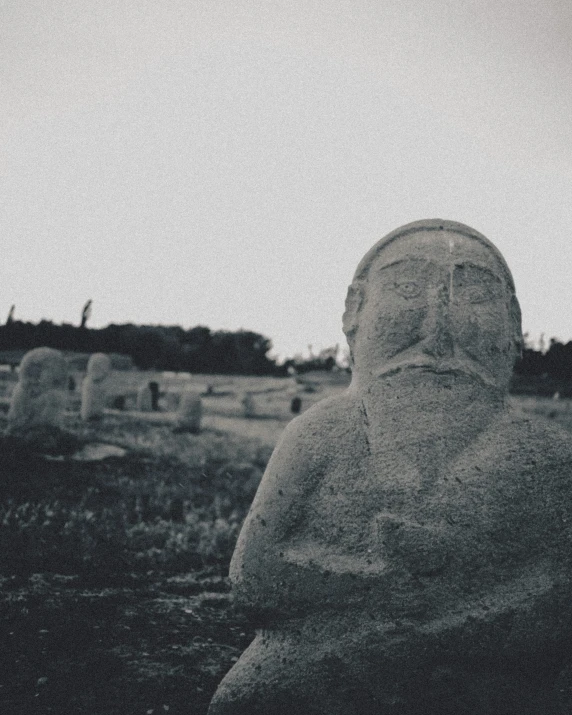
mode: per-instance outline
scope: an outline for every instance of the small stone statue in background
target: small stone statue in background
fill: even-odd
[[[270,461],[240,534],[230,568],[234,598],[257,626],[256,638],[219,685],[208,715],[569,715],[572,711],[572,444],[569,433],[543,420],[513,412],[507,399],[513,365],[522,348],[521,319],[512,276],[499,251],[483,236],[465,225],[439,219],[406,225],[380,240],[361,260],[349,289],[343,323],[353,362],[352,383],[342,395],[323,400],[289,423]]]
[[[159,411],[158,398],[159,400],[159,384],[155,381],[149,381],[149,388],[151,392],[151,411]]]
[[[24,436],[27,429],[38,427],[61,427],[67,399],[66,391],[67,375],[67,364],[61,352],[46,346],[29,351],[22,360],[19,371],[19,381],[14,389],[8,414],[8,425],[7,432]]]
[[[243,410],[243,415],[248,418],[254,417],[256,413],[256,407],[254,399],[251,393],[247,392],[242,396],[241,403]]]
[[[137,392],[136,409],[143,412],[148,412],[152,411],[153,407],[153,399],[152,392],[150,388],[149,384],[144,384],[139,388]]]
[[[113,398],[112,406],[115,409],[122,411],[125,410],[126,404],[126,399],[125,395],[118,395]]]
[[[291,401],[290,408],[291,412],[294,414],[299,414],[301,410],[302,401],[300,397],[298,396],[294,396]]]
[[[105,354],[101,353],[97,353],[90,356],[87,366],[87,372],[82,384],[81,418],[85,421],[101,419],[103,417],[106,398],[106,385],[107,379],[111,371],[111,363],[110,358]]]
[[[200,433],[202,413],[202,401],[199,393],[191,389],[188,389],[182,393],[178,411],[175,432],[187,432],[192,434],[196,434]]]

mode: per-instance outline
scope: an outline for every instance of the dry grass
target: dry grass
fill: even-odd
[[[560,399],[556,400],[552,398],[542,397],[516,396],[511,396],[510,400],[513,406],[522,413],[538,416],[557,423],[568,430],[572,430],[572,400],[566,399]]]
[[[204,396],[204,423],[200,435],[178,434],[173,431],[174,411],[145,413],[109,410],[100,422],[84,423],[72,408],[65,414],[65,430],[78,444],[105,443],[123,447],[127,454],[95,462],[79,462],[66,455],[60,459],[46,458],[5,438],[0,445],[0,569],[5,573],[43,571],[70,573],[88,570],[105,572],[159,570],[179,572],[214,564],[227,566],[239,530],[276,441],[291,417],[290,401],[294,393],[303,395],[303,409],[344,386],[323,384],[314,379],[312,392],[288,379],[227,377],[203,378],[160,377],[154,373],[114,373],[113,390],[133,390],[153,378],[160,383],[163,397],[181,392],[188,383],[206,393],[208,383],[213,386],[211,394]],[[241,399],[245,391],[253,392],[256,405],[255,417],[243,417]]]
[[[292,416],[289,410],[292,394],[301,394],[304,408],[343,389],[348,380],[329,376],[310,377],[312,391],[290,379],[224,377],[208,378],[213,386],[212,393],[204,397],[203,429],[199,435],[177,434],[173,431],[174,412],[145,413],[109,411],[101,422],[83,423],[76,412],[68,411],[64,428],[79,443],[106,443],[123,447],[127,454],[95,462],[78,462],[66,456],[56,461],[16,448],[6,439],[0,445],[0,569],[7,573],[49,570],[70,573],[88,569],[101,571],[160,569],[175,572],[216,564],[226,568],[239,530],[276,441]],[[513,397],[517,409],[553,420],[572,430],[572,411],[567,400]],[[135,386],[158,376],[153,373],[118,373],[116,387]],[[247,389],[256,395],[257,416],[245,419],[240,400]],[[188,380],[170,375],[160,383],[164,394],[183,389]],[[206,376],[192,378],[191,383],[206,391]]]

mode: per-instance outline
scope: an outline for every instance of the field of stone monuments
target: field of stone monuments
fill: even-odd
[[[301,397],[301,410],[344,388],[348,381],[346,373],[315,375],[297,379],[175,375],[116,371],[108,379],[105,411],[101,419],[86,422],[80,417],[82,373],[72,374],[75,390],[67,390],[62,432],[43,430],[24,441],[17,435],[6,434],[8,410],[15,376],[3,372],[0,419],[0,601],[3,647],[0,652],[0,711],[13,714],[36,713],[118,715],[171,713],[204,714],[218,682],[254,636],[249,625],[231,609],[226,571],[238,532],[278,436],[292,417],[291,399]],[[177,430],[177,410],[181,395],[189,385],[201,395],[203,414],[199,433]],[[157,411],[138,409],[138,392],[151,381],[159,383]]]
[[[67,390],[63,432],[43,431],[35,442],[4,433],[14,377],[3,373],[0,420],[2,431],[0,499],[0,600],[3,648],[0,653],[0,711],[10,713],[71,713],[97,715],[204,714],[218,682],[254,636],[250,625],[231,607],[226,573],[236,537],[275,443],[292,415],[292,397],[301,397],[301,410],[345,388],[349,379],[345,373],[314,375],[294,379],[175,375],[117,371],[108,378],[105,412],[100,420],[84,421],[80,415],[82,373],[73,375],[75,390]],[[517,408],[572,428],[570,401],[512,397]],[[177,431],[177,406],[188,385],[201,395],[203,414],[199,433]],[[151,381],[159,383],[157,410],[139,409],[138,392]]]

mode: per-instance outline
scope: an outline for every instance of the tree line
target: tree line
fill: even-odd
[[[43,345],[61,350],[84,353],[102,352],[129,355],[137,368],[219,374],[286,375],[289,366],[295,366],[297,373],[312,370],[331,370],[337,363],[338,347],[329,348],[304,360],[300,358],[289,359],[280,365],[268,354],[272,347],[271,339],[252,331],[211,331],[207,326],[196,326],[187,330],[179,326],[164,326],[121,324],[112,324],[100,329],[89,328],[67,324],[57,325],[47,319],[36,323],[11,320],[0,327],[0,350],[29,350]],[[572,395],[572,340],[565,344],[552,337],[547,350],[536,349],[526,340],[522,355],[514,367],[513,391],[524,392],[534,389],[549,394],[559,390],[565,396]]]
[[[125,324],[121,325],[111,324],[101,330],[67,324],[57,325],[44,319],[37,324],[13,320],[0,327],[0,350],[29,350],[42,346],[51,347],[59,350],[86,353],[102,352],[129,355],[137,368],[215,374],[284,375],[287,367],[280,366],[268,354],[272,346],[270,339],[258,333],[246,330],[232,331],[211,331],[208,327],[198,326],[185,330],[179,326],[160,326]]]
[[[536,376],[540,376],[545,375],[552,378],[559,379],[572,380],[572,340],[565,344],[552,337],[549,348],[545,351],[535,349],[529,344],[525,344],[521,358],[517,362],[515,366],[515,373],[523,375]]]
[[[521,357],[515,365],[512,386],[512,392],[546,395],[552,395],[558,391],[562,397],[572,397],[572,340],[564,344],[553,337],[547,350],[536,349],[526,342]]]

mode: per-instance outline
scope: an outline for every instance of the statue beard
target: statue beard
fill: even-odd
[[[391,455],[401,455],[416,466],[430,482],[450,464],[506,407],[505,392],[500,390],[492,383],[482,380],[474,371],[428,367],[417,365],[385,370],[364,383],[360,378],[357,388],[364,414],[365,428],[371,452],[382,460]]]

